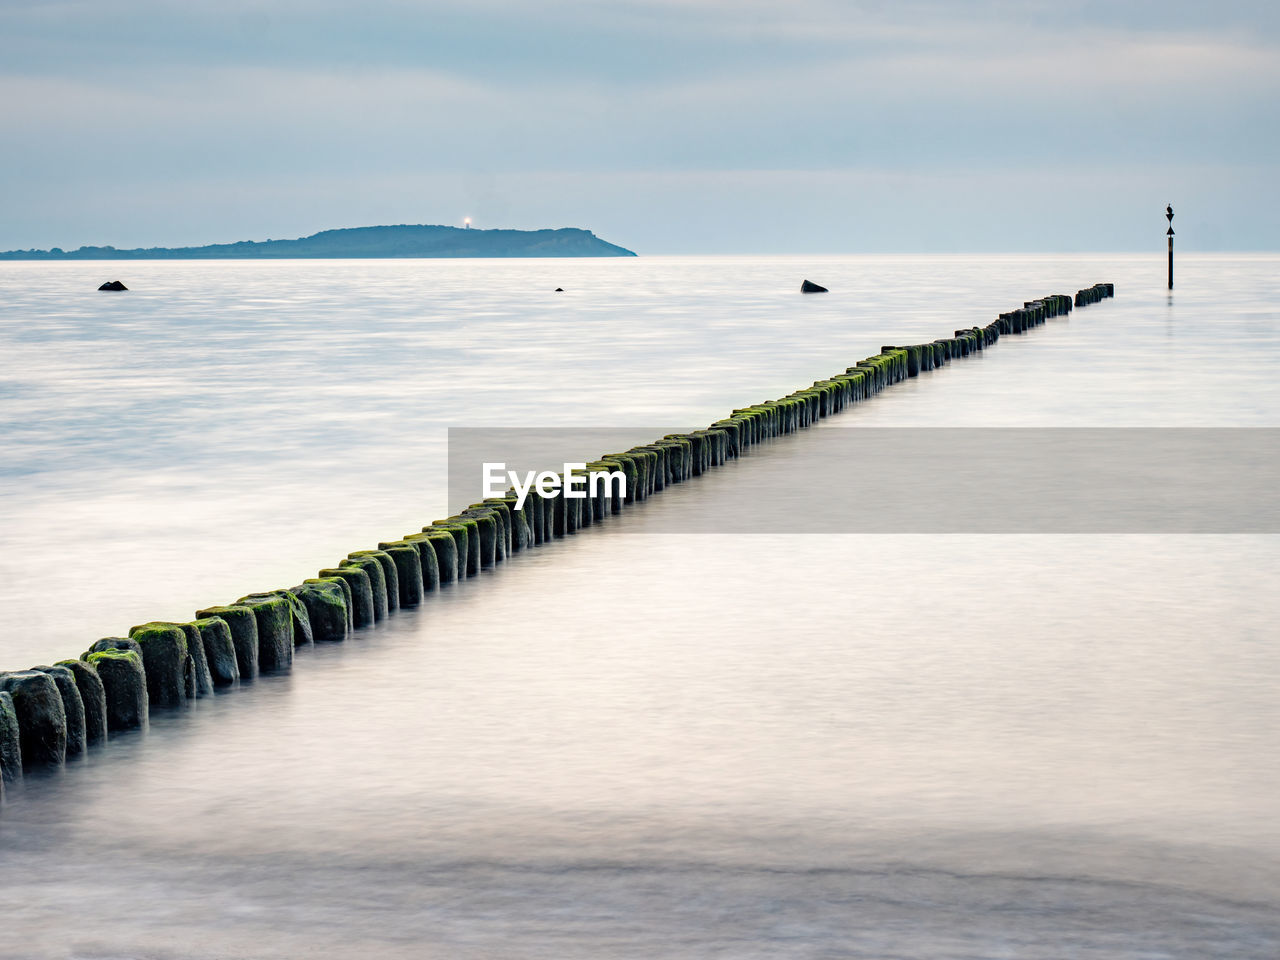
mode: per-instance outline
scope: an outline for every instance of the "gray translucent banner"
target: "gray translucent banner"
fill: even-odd
[[[738,458],[636,502],[605,521],[621,531],[647,533],[1280,533],[1280,428],[846,428],[823,424],[751,446]],[[451,511],[482,499],[482,464],[501,462],[514,471],[563,470],[565,463],[588,462],[681,430],[674,428],[558,428],[552,429],[452,428],[449,432],[449,494]]]

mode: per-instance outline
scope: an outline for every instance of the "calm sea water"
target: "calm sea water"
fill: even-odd
[[[301,650],[293,671],[167,714],[58,774],[10,790],[0,821],[0,958],[550,957],[1269,958],[1280,954],[1280,652],[1275,645],[1280,554],[1276,536],[644,535],[664,509],[657,497],[611,524],[524,555],[342,645]],[[69,656],[144,619],[188,619],[196,608],[300,580],[345,555],[444,515],[447,426],[699,424],[837,371],[888,343],[938,338],[1038,295],[1114,280],[1118,297],[898,387],[838,417],[839,426],[1280,426],[1280,257],[1186,257],[1170,299],[1160,257],[686,258],[568,261],[0,264],[0,669]],[[715,474],[678,489],[684,505],[717,498]],[[820,298],[795,292],[804,276],[832,287]],[[117,275],[133,289],[115,296],[94,289]]]

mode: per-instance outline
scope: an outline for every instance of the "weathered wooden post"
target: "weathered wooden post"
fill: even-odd
[[[1171,205],[1167,205],[1166,215],[1169,225],[1167,233],[1168,243],[1168,289],[1172,291],[1174,283],[1173,281],[1174,273],[1174,256],[1173,252],[1174,244],[1174,232],[1171,225],[1174,214]]]

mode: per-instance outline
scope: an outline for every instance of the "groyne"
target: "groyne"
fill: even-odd
[[[151,714],[233,689],[261,674],[290,670],[297,645],[342,642],[403,610],[421,605],[457,581],[470,579],[522,552],[575,534],[677,484],[710,472],[757,444],[803,429],[906,380],[991,348],[1001,337],[1023,334],[1071,311],[1114,296],[1114,285],[1103,282],[1069,295],[1047,295],[1004,313],[984,326],[954,330],[953,335],[925,343],[881,346],[880,352],[783,397],[740,408],[700,430],[667,435],[620,452],[607,453],[585,464],[585,470],[622,474],[626,481],[625,497],[613,496],[609,484],[582,498],[505,495],[478,501],[456,514],[349,555],[298,585],[246,595],[232,602],[201,608],[188,623],[150,622],[131,627],[124,636],[100,638],[75,658],[0,674],[0,802],[6,784],[101,748],[113,734],[146,727]]]

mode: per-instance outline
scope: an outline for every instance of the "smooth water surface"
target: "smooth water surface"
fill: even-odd
[[[293,671],[156,717],[146,735],[125,735],[58,774],[11,788],[0,819],[0,957],[293,958],[532,957],[1274,958],[1280,951],[1280,694],[1276,623],[1280,554],[1275,536],[661,535],[662,496],[603,526],[526,554],[340,645],[301,650]],[[564,261],[0,264],[0,310],[0,668],[75,655],[97,637],[302,578],[351,551],[412,531],[444,513],[446,426],[700,424],[835,372],[888,344],[943,337],[1038,295],[1114,280],[1118,297],[894,388],[805,436],[844,426],[1280,426],[1280,258],[1182,258],[1177,295],[1167,297],[1158,257],[888,258]],[[715,473],[670,491],[684,509],[717,499]],[[769,447],[771,478],[785,468],[785,437]],[[832,287],[825,297],[795,293],[803,276]],[[110,296],[93,288],[118,274],[133,290]],[[749,479],[751,457],[725,467]]]

